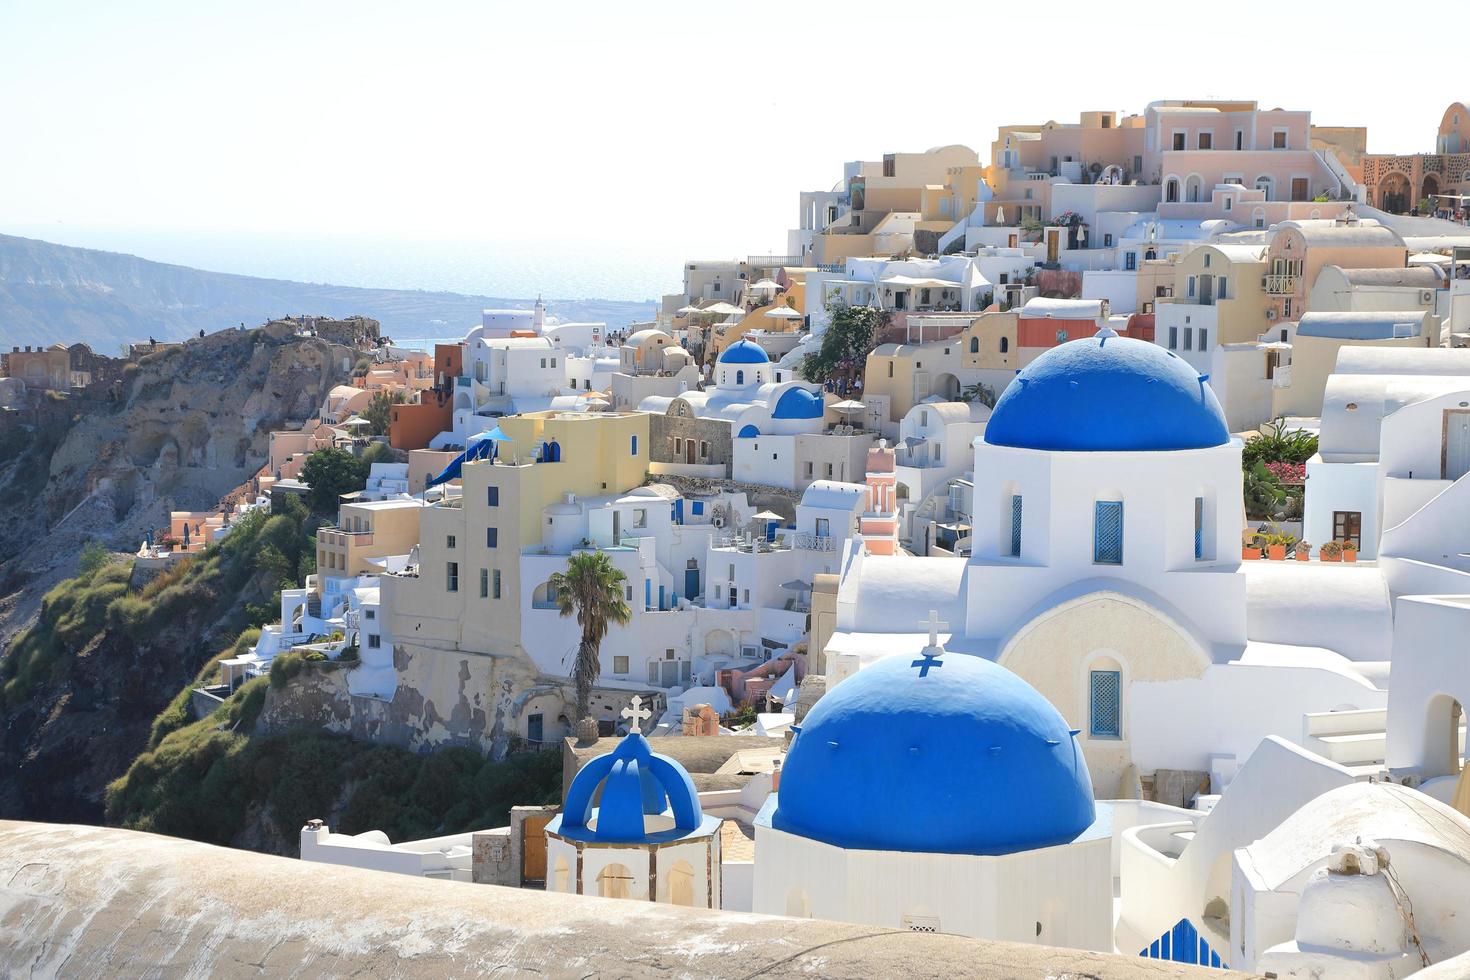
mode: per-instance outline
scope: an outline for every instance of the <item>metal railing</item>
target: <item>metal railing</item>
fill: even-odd
[[[796,549],[815,551],[835,551],[837,539],[829,535],[819,535],[807,532],[801,532],[792,536],[792,544]]]
[[[1277,295],[1290,294],[1295,292],[1298,277],[1293,274],[1269,274],[1263,277],[1263,288],[1268,294]]]

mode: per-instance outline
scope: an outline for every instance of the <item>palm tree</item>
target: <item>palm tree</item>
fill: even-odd
[[[626,576],[613,565],[604,551],[578,553],[569,558],[566,571],[554,573],[548,583],[555,592],[560,614],[564,618],[575,614],[583,631],[572,676],[575,684],[577,720],[589,715],[591,689],[600,672],[600,646],[612,623],[623,625],[629,622],[632,613],[623,599]]]

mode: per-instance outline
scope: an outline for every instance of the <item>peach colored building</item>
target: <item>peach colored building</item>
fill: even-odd
[[[1209,200],[1211,189],[1220,184],[1237,184],[1264,192],[1265,201],[1311,202],[1315,197],[1352,198],[1351,177],[1332,151],[1314,149],[1310,113],[1304,110],[1260,109],[1254,101],[1155,101],[1145,111],[1146,137],[1142,160],[1144,180],[1157,181],[1162,187],[1161,217],[1175,217],[1166,206],[1177,203],[1196,203]],[[1319,144],[1329,138],[1319,134]]]
[[[1063,178],[1072,183],[1092,183],[1113,168],[1124,182],[1137,178],[1143,169],[1144,121],[1140,116],[1121,117],[1113,111],[1091,111],[1082,113],[1077,124],[1052,121],[1039,125],[1002,126],[992,144],[992,163],[984,173],[994,195],[986,205],[985,224],[996,224],[998,213],[1005,218],[1004,224],[1017,224],[1029,217],[1043,220],[1051,217],[1051,178]]]
[[[1454,101],[1443,112],[1436,136],[1434,152],[1402,155],[1386,154],[1364,154],[1362,161],[1362,176],[1369,204],[1391,213],[1406,213],[1417,208],[1421,202],[1441,194],[1461,196],[1470,195],[1470,102]],[[1446,199],[1438,201],[1438,206],[1450,212],[1464,211],[1466,202]]]
[[[1384,225],[1338,222],[1334,223],[1288,223],[1279,227],[1267,247],[1265,258],[1267,269],[1264,281],[1268,320],[1294,323],[1306,311],[1306,301],[1322,268],[1331,265],[1347,269],[1367,268],[1386,269],[1405,267],[1409,251],[1401,237]]]

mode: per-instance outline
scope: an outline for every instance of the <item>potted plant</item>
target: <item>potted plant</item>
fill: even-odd
[[[1243,532],[1242,547],[1242,560],[1258,560],[1262,557],[1262,553],[1259,532],[1255,529],[1248,528]]]
[[[1356,544],[1351,541],[1344,541],[1342,544],[1342,560],[1345,562],[1356,562],[1358,549]]]
[[[1341,560],[1342,551],[1342,547],[1340,543],[1334,540],[1324,543],[1319,550],[1319,556],[1321,561],[1328,562],[1337,562]]]
[[[1296,560],[1304,562],[1310,560],[1311,547],[1309,543],[1304,541],[1298,541],[1295,545],[1295,554]]]
[[[1277,530],[1269,531],[1265,536],[1267,559],[1275,561],[1285,560],[1287,549],[1294,545],[1296,539],[1293,535]]]

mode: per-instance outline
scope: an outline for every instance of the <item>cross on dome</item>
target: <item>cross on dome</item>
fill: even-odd
[[[930,669],[942,667],[943,663],[937,658],[945,652],[939,644],[938,637],[938,630],[948,628],[949,624],[939,620],[937,610],[930,609],[928,620],[919,622],[923,626],[927,626],[929,633],[929,643],[923,650],[921,658],[912,662],[911,666],[920,668],[920,677],[926,677]]]
[[[630,720],[630,734],[641,734],[641,721],[652,717],[652,710],[642,708],[642,697],[635,695],[631,700],[630,707],[621,710],[621,716]]]

